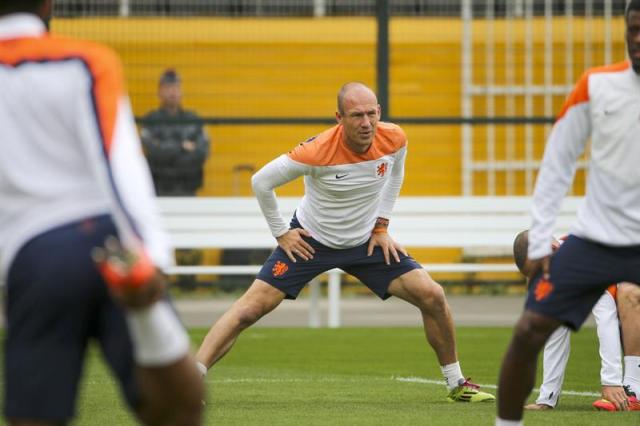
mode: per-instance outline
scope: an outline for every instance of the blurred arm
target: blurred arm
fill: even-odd
[[[623,377],[621,351],[622,353],[621,338],[617,312],[616,303],[611,294],[607,291],[601,297],[594,307],[592,311],[596,322],[599,341],[599,351],[601,359],[601,384],[607,386],[622,386],[622,381]]]
[[[529,235],[529,246],[528,257],[533,260],[542,258],[551,254],[551,245],[553,228],[555,224],[557,214],[563,198],[567,192],[575,174],[577,158],[582,154],[591,130],[589,111],[588,77],[586,73],[576,85],[573,92],[568,98],[554,126],[547,142],[541,167],[537,179],[532,202],[532,224]]]
[[[135,252],[143,250],[157,267],[164,268],[173,264],[173,256],[167,237],[160,227],[150,173],[141,148],[129,102],[123,91],[122,71],[119,60],[113,53],[105,52],[108,56],[97,62],[94,74],[95,112],[90,120],[76,120],[78,135],[83,144],[87,158],[101,191],[109,201],[110,211],[118,230],[118,236],[126,249]],[[80,117],[84,117],[89,112],[94,110],[92,97],[86,95],[77,97]]]
[[[398,197],[404,180],[404,169],[407,150],[407,146],[406,145],[396,152],[396,160],[392,168],[390,176],[384,187],[381,195],[381,199],[378,217],[390,218],[393,208]]]

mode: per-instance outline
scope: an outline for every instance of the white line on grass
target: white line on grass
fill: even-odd
[[[349,382],[356,383],[360,383],[374,380],[388,380],[381,378],[374,377],[358,378],[348,378],[350,379],[336,377],[332,378],[327,377],[323,378],[316,378],[312,377],[306,378],[245,378],[239,377],[237,378],[212,378],[204,381],[208,383],[299,383],[328,382],[339,383]],[[445,385],[444,380],[437,380],[418,377],[410,377],[392,376],[391,379],[402,382],[415,383],[434,385]],[[601,396],[599,393],[567,390],[563,390],[562,395],[597,397]],[[497,385],[487,384],[480,384],[481,387],[492,389],[497,389]],[[537,387],[533,392],[540,392]]]
[[[361,383],[373,381],[386,381],[389,379],[383,378],[368,377],[364,378],[343,378],[337,377],[333,378],[329,377],[318,378],[310,377],[308,378],[214,378],[205,380],[209,383],[288,383]]]
[[[398,381],[405,382],[427,384],[441,385],[445,385],[445,381],[439,380],[428,379],[417,377],[393,377],[393,379]],[[566,390],[562,390],[562,395],[581,396],[599,397],[601,395],[599,393],[589,392],[585,392]],[[497,389],[497,385],[485,384],[480,384],[481,387],[493,389]],[[540,390],[537,388],[532,391],[537,392]]]

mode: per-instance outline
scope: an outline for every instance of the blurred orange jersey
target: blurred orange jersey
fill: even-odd
[[[33,15],[16,14],[3,17],[0,28],[0,100],[0,197],[2,204],[0,211],[0,282],[16,252],[24,243],[35,236],[61,225],[97,215],[110,214],[116,223],[120,237],[128,245],[143,245],[157,266],[168,266],[172,261],[172,253],[166,237],[159,227],[150,175],[142,152],[129,102],[124,92],[121,63],[112,50],[96,43],[49,35],[40,19]]]

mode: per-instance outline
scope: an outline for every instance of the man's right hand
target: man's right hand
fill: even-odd
[[[539,270],[542,270],[543,278],[547,280],[549,279],[549,273],[550,255],[542,258],[533,260],[527,259],[523,267],[523,272],[526,277],[531,278],[536,275]]]
[[[95,247],[92,252],[92,257],[111,294],[116,301],[126,308],[139,309],[150,305],[162,297],[166,288],[166,278],[151,262],[145,252],[135,253],[123,247],[117,238],[108,236],[103,247]]]
[[[311,245],[304,241],[303,236],[310,237],[309,231],[299,228],[295,228],[289,230],[284,234],[276,238],[278,244],[285,252],[291,261],[295,263],[297,261],[295,256],[297,256],[304,260],[308,260],[313,258],[313,254],[315,251]]]

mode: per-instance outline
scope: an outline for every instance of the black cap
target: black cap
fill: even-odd
[[[163,72],[163,73],[160,78],[159,84],[169,84],[178,83],[180,82],[180,78],[175,69],[168,69]]]

